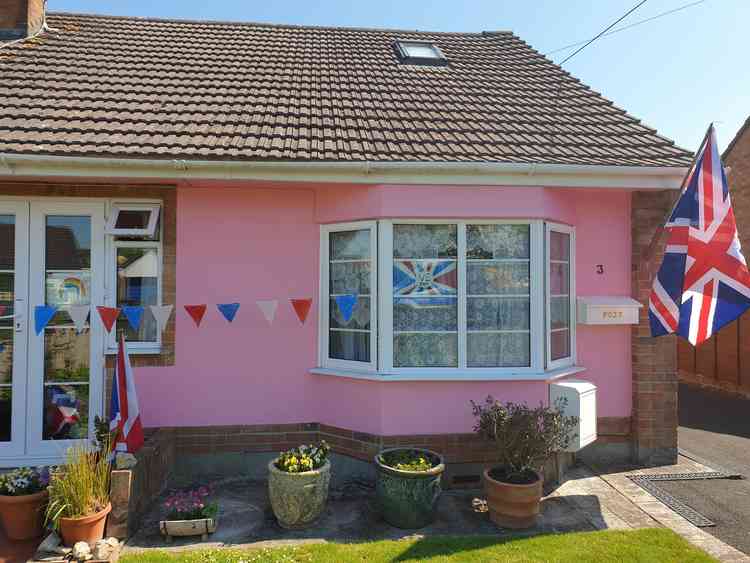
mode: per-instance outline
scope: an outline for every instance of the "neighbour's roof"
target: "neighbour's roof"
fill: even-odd
[[[571,76],[510,32],[451,33],[163,20],[56,13],[47,18],[52,31],[0,50],[0,153],[192,160],[387,161],[470,161],[655,166],[685,166],[691,155]],[[402,65],[393,46],[397,39],[432,41],[448,59],[447,67]]]
[[[735,146],[739,141],[750,129],[750,115],[744,123],[737,132],[725,150],[722,155],[722,159],[724,160],[729,157],[731,153]]]

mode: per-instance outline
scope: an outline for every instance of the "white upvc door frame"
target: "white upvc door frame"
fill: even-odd
[[[26,395],[27,389],[27,352],[28,342],[27,333],[34,324],[29,322],[28,305],[28,280],[29,216],[29,204],[25,201],[15,201],[1,200],[0,205],[0,215],[14,215],[15,248],[14,268],[14,312],[12,321],[13,345],[11,420],[11,440],[7,442],[0,442],[0,467],[3,459],[22,457],[25,452],[27,405]]]
[[[33,315],[36,306],[46,303],[45,266],[46,217],[52,215],[87,216],[91,217],[91,258],[89,392],[89,417],[88,426],[89,440],[43,440],[43,424],[42,413],[44,405],[44,331],[39,335],[35,334],[32,322],[28,331],[28,396],[26,460],[60,460],[68,447],[74,444],[88,442],[94,435],[94,417],[103,413],[104,347],[105,339],[103,325],[99,322],[95,306],[105,302],[105,238],[104,234],[106,201],[31,201],[30,205],[29,252],[30,263],[29,306],[29,317]]]

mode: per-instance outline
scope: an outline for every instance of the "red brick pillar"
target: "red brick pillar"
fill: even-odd
[[[640,312],[639,324],[632,329],[632,384],[633,396],[632,433],[634,441],[633,457],[635,462],[645,465],[659,465],[675,463],[677,458],[677,392],[678,386],[676,341],[674,336],[651,337],[648,319],[648,300],[653,278],[660,265],[665,243],[665,236],[659,237],[654,245],[654,235],[662,225],[678,194],[675,190],[655,192],[634,192],[632,198],[632,284],[634,295],[644,306]]]

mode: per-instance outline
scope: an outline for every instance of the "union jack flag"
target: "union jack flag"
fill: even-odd
[[[750,307],[750,273],[740,247],[727,181],[717,148],[715,131],[712,125],[687,177],[684,189],[665,227],[668,237],[663,261],[655,279],[649,301],[649,314],[652,337],[676,333],[695,346],[705,341],[725,325],[735,320]]]
[[[112,389],[110,415],[110,431],[116,433],[114,438],[113,451],[134,453],[143,446],[144,437],[134,379],[131,365],[125,342],[124,334],[121,334],[119,343]]]

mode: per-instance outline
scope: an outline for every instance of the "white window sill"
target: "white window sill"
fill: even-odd
[[[130,356],[137,355],[139,356],[144,355],[158,355],[162,353],[161,347],[150,347],[138,348],[128,347],[128,352]],[[117,348],[109,348],[105,351],[105,355],[115,355],[119,352]]]
[[[469,370],[448,373],[418,374],[393,374],[361,371],[350,369],[316,367],[310,369],[309,373],[315,375],[332,376],[383,382],[400,381],[531,381],[549,382],[585,372],[586,367],[573,365],[543,372],[525,373],[521,372],[517,373],[477,372]]]

